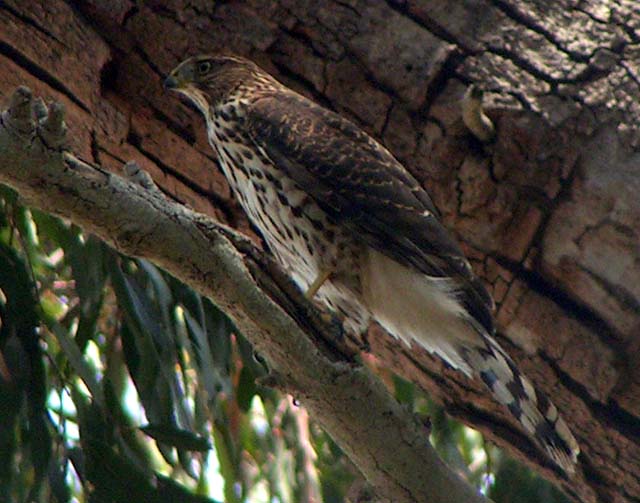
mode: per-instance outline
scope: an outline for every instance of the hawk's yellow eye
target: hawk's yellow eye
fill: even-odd
[[[211,63],[207,61],[203,61],[198,64],[197,69],[199,74],[202,75],[208,73],[211,67]]]

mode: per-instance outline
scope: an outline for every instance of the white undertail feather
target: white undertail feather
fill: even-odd
[[[480,377],[498,401],[506,406],[527,432],[551,457],[560,467],[570,474],[574,472],[579,449],[576,441],[563,419],[559,417],[556,407],[521,374],[511,359],[491,336],[469,316],[464,308],[456,298],[451,280],[429,277],[406,267],[376,251],[370,249],[367,267],[363,276],[363,294],[365,302],[373,317],[388,331],[408,344],[416,343],[427,350],[440,356],[452,366],[470,376],[474,374]]]
[[[364,300],[374,319],[393,335],[399,338],[409,345],[415,342],[429,351],[437,354],[454,367],[471,376],[473,371],[461,356],[458,349],[461,345],[472,343],[476,336],[469,332],[464,316],[465,310],[453,296],[451,280],[444,278],[430,278],[404,266],[398,262],[377,251],[371,249],[368,254],[368,259],[362,279]]]

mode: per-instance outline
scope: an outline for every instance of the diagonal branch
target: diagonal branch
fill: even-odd
[[[325,321],[273,262],[246,239],[227,227],[166,199],[159,191],[127,180],[80,160],[70,153],[59,149],[64,133],[61,110],[55,105],[50,107],[48,117],[36,124],[32,117],[32,99],[29,89],[21,88],[14,95],[9,109],[3,113],[0,128],[0,181],[15,188],[28,204],[69,219],[108,242],[123,253],[149,259],[212,300],[233,319],[236,325],[270,364],[274,384],[301,399],[306,407],[349,456],[377,491],[380,501],[400,503],[465,501],[470,503],[487,501],[446,467],[429,444],[423,426],[389,394],[383,384],[365,368],[355,364],[349,354],[328,343],[341,334],[338,327]]]

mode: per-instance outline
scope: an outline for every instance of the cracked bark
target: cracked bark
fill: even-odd
[[[640,211],[639,134],[640,14],[632,2],[594,1],[475,0],[466,3],[443,0],[265,1],[222,3],[177,0],[138,2],[83,2],[81,7],[56,0],[45,2],[4,1],[0,7],[0,92],[5,95],[20,83],[66,104],[74,152],[119,174],[124,160],[136,159],[165,193],[201,212],[228,223],[256,239],[223,180],[207,143],[200,117],[162,92],[160,76],[189,54],[227,48],[253,58],[292,87],[346,115],[386,143],[431,192],[448,225],[458,234],[478,273],[485,279],[497,302],[501,342],[531,379],[555,400],[583,448],[577,478],[561,482],[515,424],[478,384],[464,379],[420,351],[408,352],[374,329],[370,337],[373,353],[386,366],[417,383],[446,405],[451,414],[477,428],[562,487],[575,501],[640,501],[640,372],[634,363],[640,354]],[[495,143],[481,148],[460,126],[459,101],[467,85],[474,82],[484,89],[497,130]]]

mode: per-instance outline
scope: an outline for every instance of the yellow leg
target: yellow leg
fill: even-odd
[[[305,297],[310,300],[312,300],[317,292],[320,288],[330,276],[333,271],[331,270],[324,270],[326,271],[321,271],[305,293]]]

